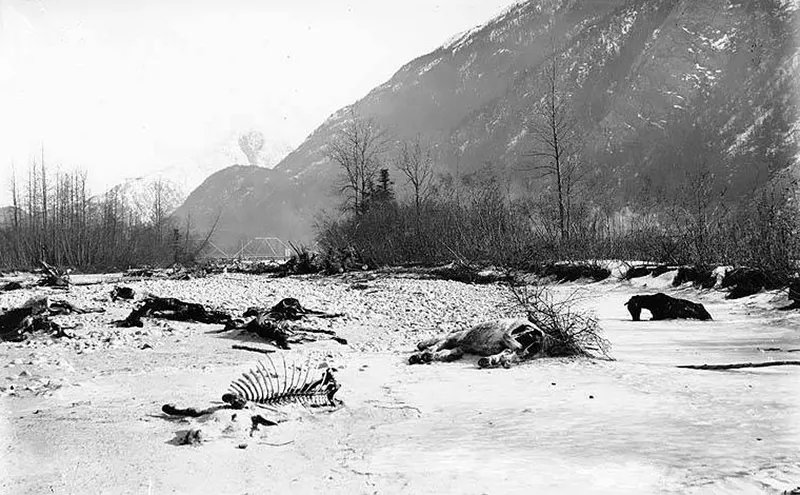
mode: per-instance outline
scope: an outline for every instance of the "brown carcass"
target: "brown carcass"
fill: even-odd
[[[337,336],[334,331],[314,328],[301,322],[307,317],[330,318],[341,316],[341,314],[332,314],[306,308],[295,298],[285,298],[270,308],[262,308],[250,307],[243,316],[250,319],[245,322],[240,320],[232,320],[223,331],[239,329],[258,336],[281,349],[289,349],[291,344],[317,341],[323,339],[328,339],[347,345],[347,340]]]
[[[478,366],[483,368],[499,366],[508,367],[518,362],[542,356],[546,352],[548,337],[541,329],[526,319],[502,319],[480,323],[466,330],[456,331],[423,341],[418,344],[418,351],[409,358],[409,364],[429,363],[433,361],[453,361],[461,358],[465,354],[472,354],[482,356],[478,361]]]

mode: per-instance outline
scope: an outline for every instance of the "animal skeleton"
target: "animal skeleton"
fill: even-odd
[[[163,405],[162,409],[166,414],[182,416],[201,416],[221,408],[242,409],[251,404],[257,407],[269,408],[293,402],[312,407],[337,406],[342,402],[334,397],[340,386],[333,375],[332,370],[325,365],[312,365],[308,358],[303,365],[295,362],[288,363],[284,357],[278,365],[267,355],[266,361],[258,362],[254,368],[242,374],[242,377],[231,382],[228,393],[221,396],[226,405],[202,410],[191,408],[181,409],[171,404]],[[315,370],[326,368],[319,374]]]
[[[287,363],[284,357],[278,365],[268,356],[265,361],[258,362],[256,366],[231,382],[228,392],[221,397],[225,405],[214,406],[206,409],[188,408],[181,408],[171,404],[162,405],[162,412],[170,416],[201,418],[218,417],[223,410],[250,410],[250,436],[254,436],[260,425],[273,426],[288,419],[282,407],[291,404],[296,404],[304,407],[338,409],[343,403],[334,397],[340,388],[330,367],[312,364],[309,358],[302,365],[295,362]],[[178,443],[199,443],[191,441],[189,437],[207,437],[208,432],[204,433],[199,430],[189,430],[186,436],[187,440]],[[272,413],[266,417],[255,410],[264,410]],[[232,414],[231,420],[240,415]]]
[[[284,358],[282,362],[283,366],[283,374],[268,355],[265,361],[270,364],[268,369],[264,361],[257,362],[256,367],[245,373],[238,379],[231,383],[229,392],[222,396],[222,400],[235,408],[246,403],[251,402],[259,406],[273,406],[293,401],[311,406],[337,406],[337,400],[333,397],[340,388],[329,367],[320,376],[311,373],[310,361],[306,361],[305,365],[298,367],[295,363],[288,366]]]

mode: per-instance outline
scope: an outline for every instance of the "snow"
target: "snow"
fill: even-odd
[[[482,24],[477,25],[470,29],[458,33],[451,37],[440,47],[445,50],[450,50],[455,53],[472,42],[473,35],[479,32],[488,26],[502,22],[507,16],[516,10],[522,5],[527,3],[527,0],[518,0],[501,10],[498,14],[488,21]],[[500,41],[499,33],[492,31],[489,38],[494,42]]]
[[[685,100],[685,98],[680,94],[674,91],[673,91],[668,90],[664,93],[670,96],[672,96],[681,100]]]
[[[148,339],[153,350],[111,346],[76,354],[74,338],[36,346],[4,344],[3,362],[47,359],[43,363],[0,368],[1,373],[19,375],[22,369],[52,377],[59,373],[81,386],[66,386],[51,395],[0,398],[3,487],[11,493],[101,493],[245,493],[268,489],[275,493],[567,493],[622,494],[780,493],[797,485],[800,478],[800,396],[797,366],[715,372],[679,368],[675,365],[797,359],[786,350],[800,347],[800,312],[773,311],[786,297],[776,291],[728,302],[720,292],[668,287],[669,276],[555,286],[558,295],[579,290],[581,307],[595,310],[617,361],[542,359],[508,369],[478,370],[474,360],[411,367],[404,362],[416,341],[438,327],[450,329],[505,311],[503,288],[442,281],[363,276],[371,291],[349,290],[353,278],[284,278],[224,275],[189,281],[133,281],[135,288],[239,309],[291,296],[316,309],[346,311],[347,318],[330,320],[330,326],[350,340],[350,346],[318,343],[299,346],[289,355],[325,357],[336,367],[344,408],[269,428],[264,434],[270,445],[249,438],[247,450],[223,437],[193,448],[169,443],[188,423],[165,420],[158,410],[166,402],[205,407],[217,399],[231,381],[260,357],[231,350],[230,345],[243,338],[212,334],[207,326],[172,322],[163,326],[148,322],[139,334],[116,329],[120,341]],[[658,291],[703,303],[715,321],[632,321],[623,304],[631,295]],[[73,287],[68,297],[86,303],[105,296],[111,284]],[[103,322],[130,311],[129,303],[111,303]],[[25,298],[27,294],[0,294],[0,306]]]
[[[442,61],[442,58],[438,58],[427,64],[422,68],[418,71],[418,76],[422,76],[423,75],[434,67]]]
[[[725,50],[729,45],[730,47],[731,41],[729,35],[725,34],[723,37],[713,42],[712,45],[715,49],[720,51]]]
[[[518,145],[519,141],[525,137],[527,133],[527,129],[523,127],[509,142],[507,145],[506,149],[508,150]]]
[[[620,26],[621,32],[621,37],[624,37],[630,31],[634,24],[637,17],[638,11],[633,9],[628,11],[623,18],[621,28]]]
[[[479,25],[456,35],[445,43],[442,48],[450,50],[455,53],[472,42],[471,36],[483,29],[484,25]]]
[[[744,145],[750,138],[755,129],[761,126],[767,117],[771,116],[772,110],[769,110],[758,116],[754,122],[741,133],[737,135],[734,142],[727,150],[729,154],[734,156],[743,151],[748,151],[743,149]]]

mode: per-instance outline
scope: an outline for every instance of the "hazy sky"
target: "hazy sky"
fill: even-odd
[[[295,147],[333,111],[365,95],[371,88],[387,80],[401,65],[435,48],[452,35],[489,19],[513,1],[509,0],[411,0],[384,2],[377,0],[217,0],[0,0],[0,204],[8,202],[8,177],[12,161],[22,171],[43,143],[48,163],[87,168],[95,190],[161,168],[212,160],[218,168],[227,165],[215,149],[235,149],[235,135],[256,127],[277,147]]]

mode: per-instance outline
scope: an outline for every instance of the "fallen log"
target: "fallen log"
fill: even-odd
[[[749,368],[757,368],[777,366],[800,366],[800,361],[796,360],[792,360],[788,361],[774,361],[755,363],[742,363],[726,364],[710,365],[706,364],[702,365],[679,365],[677,368],[705,370],[725,370]]]
[[[266,354],[277,352],[275,349],[266,349],[257,347],[253,347],[245,345],[232,345],[232,349],[237,350],[242,350],[259,353]]]

